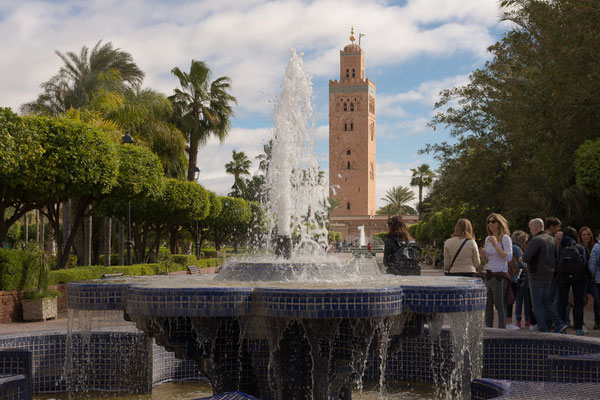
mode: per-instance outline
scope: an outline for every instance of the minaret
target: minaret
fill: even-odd
[[[376,213],[375,204],[375,128],[376,124],[375,103],[375,84],[365,77],[365,53],[355,41],[354,32],[352,27],[349,44],[340,52],[340,80],[329,80],[329,172],[330,196],[340,200],[340,207],[331,213],[333,217],[371,217]]]

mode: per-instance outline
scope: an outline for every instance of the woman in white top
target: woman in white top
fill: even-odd
[[[481,257],[487,262],[486,268],[487,272],[486,279],[487,297],[485,317],[485,323],[487,327],[493,327],[494,313],[494,306],[498,314],[498,328],[506,329],[506,308],[505,299],[507,286],[511,278],[508,274],[508,263],[512,258],[512,242],[510,237],[510,233],[506,219],[499,214],[491,213],[486,220],[486,228],[488,235],[485,241],[484,247],[480,252]]]
[[[447,239],[444,244],[444,267],[446,271],[446,275],[457,276],[475,277],[477,272],[481,272],[481,266],[478,247],[474,239],[472,224],[468,219],[462,218],[457,221],[451,238]]]

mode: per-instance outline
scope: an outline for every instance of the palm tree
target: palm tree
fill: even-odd
[[[412,175],[411,179],[410,186],[414,186],[418,187],[419,191],[419,207],[422,203],[423,188],[428,188],[432,185],[435,174],[430,168],[428,164],[424,163],[416,168],[411,169]]]
[[[57,55],[61,58],[63,64],[58,73],[49,80],[41,84],[43,91],[35,101],[23,104],[20,108],[21,112],[45,115],[56,115],[64,113],[71,108],[78,109],[88,104],[96,91],[106,85],[116,85],[122,87],[141,83],[145,75],[137,66],[128,52],[113,48],[111,41],[103,45],[101,39],[90,51],[87,46],[83,46],[79,54],[72,52],[63,53],[56,51]]]
[[[236,99],[229,92],[231,88],[231,80],[227,77],[222,77],[210,82],[211,72],[207,65],[203,61],[192,60],[189,73],[181,71],[177,66],[170,71],[179,79],[180,88],[174,89],[174,94],[169,97],[174,107],[174,123],[185,134],[188,145],[187,149],[188,155],[188,180],[194,181],[194,166],[196,166],[199,146],[204,145],[211,135],[216,136],[221,142],[227,137],[230,127],[230,119],[233,114],[232,104],[236,104]]]
[[[108,91],[101,89],[93,98],[89,107],[100,112],[103,117],[115,122],[119,126],[121,131],[127,131],[140,142],[149,147],[151,151],[159,157],[164,169],[165,175],[170,178],[181,179],[187,175],[186,167],[187,161],[185,151],[185,138],[182,132],[173,125],[168,122],[173,112],[172,104],[163,94],[149,88],[143,89],[137,85],[118,91]]]
[[[225,163],[226,173],[233,175],[235,183],[239,186],[240,184],[240,176],[245,175],[251,175],[249,170],[252,164],[243,151],[237,152],[234,149],[232,152],[232,161],[226,164]]]
[[[393,216],[391,215],[396,215],[400,213],[400,211],[395,204],[389,203],[384,206],[380,207],[376,212],[377,215],[386,215],[389,217]]]
[[[415,199],[414,192],[410,188],[401,186],[396,186],[398,187],[393,187],[386,192],[386,196],[381,199],[385,201],[390,205],[396,208],[394,209],[398,211],[402,210],[402,206],[411,201]],[[389,209],[390,212],[393,209]]]

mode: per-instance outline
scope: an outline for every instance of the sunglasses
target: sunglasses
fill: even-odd
[[[499,221],[495,220],[488,220],[487,223],[489,224],[496,223]]]

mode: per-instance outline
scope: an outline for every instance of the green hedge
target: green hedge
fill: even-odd
[[[78,281],[95,279],[99,279],[105,274],[123,273],[125,275],[149,275],[164,274],[163,268],[158,264],[139,264],[131,266],[112,266],[108,267],[100,266],[84,266],[73,268],[50,271],[50,285],[56,284],[67,283],[73,281]]]
[[[109,267],[99,266],[92,266],[80,267],[50,271],[50,285],[56,284],[67,283],[73,281],[79,281],[95,279],[99,279],[105,274],[124,273],[124,275],[162,275],[166,274],[166,270],[164,264],[152,263],[154,264],[138,264],[131,266],[113,266]],[[203,259],[189,265],[198,265],[199,268],[212,267],[218,267],[220,261],[217,259]],[[169,272],[179,271],[187,269],[187,265],[176,264],[172,264],[169,268]]]
[[[7,291],[17,290],[22,291],[33,290],[37,287],[39,270],[39,257],[36,252],[31,249],[21,250],[12,250],[0,248],[0,290]],[[84,280],[99,279],[105,274],[123,273],[125,275],[155,275],[166,274],[166,263],[153,263],[151,264],[138,264],[131,266],[84,266],[49,271],[49,284],[57,284]],[[214,267],[220,266],[223,260],[216,258],[208,258],[196,260],[195,256],[183,255],[178,260],[184,263],[178,263],[172,262],[169,266],[169,272],[181,270],[186,270],[188,265],[198,265],[199,268]]]

